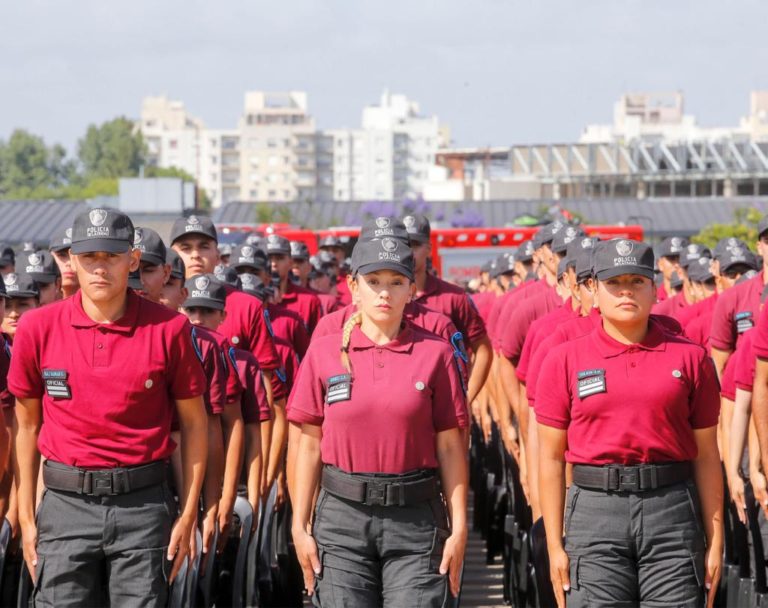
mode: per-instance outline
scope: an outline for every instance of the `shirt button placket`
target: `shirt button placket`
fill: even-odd
[[[384,353],[382,348],[376,348],[374,352],[374,382],[377,383],[383,380],[385,375],[383,370],[385,366],[384,359]]]

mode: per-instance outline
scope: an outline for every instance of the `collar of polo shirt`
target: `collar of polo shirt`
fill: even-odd
[[[355,350],[365,350],[373,348],[377,348],[400,353],[409,353],[413,350],[414,334],[410,326],[406,323],[399,335],[388,343],[382,345],[376,344],[372,341],[360,330],[358,326],[355,326],[350,337],[350,349]]]
[[[85,328],[101,327],[108,330],[124,334],[129,334],[135,327],[138,319],[142,298],[129,290],[127,294],[126,307],[125,312],[121,318],[111,323],[98,323],[86,315],[82,305],[82,292],[79,291],[71,297],[72,302],[71,311],[71,323],[72,327]]]
[[[666,350],[666,337],[664,332],[655,321],[649,319],[648,324],[648,331],[645,338],[642,342],[634,344],[624,344],[610,337],[605,331],[601,322],[597,327],[593,335],[593,341],[596,348],[602,357],[607,358],[619,356],[632,349],[658,352],[662,352]]]

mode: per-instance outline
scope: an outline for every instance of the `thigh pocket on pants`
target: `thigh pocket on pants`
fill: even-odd
[[[580,556],[574,555],[569,557],[569,570],[570,588],[574,590],[579,590],[579,574]]]
[[[52,598],[48,597],[42,592],[44,579],[44,572],[45,558],[38,553],[38,562],[35,568],[35,582],[32,589],[30,605],[37,606],[53,606]]]
[[[691,557],[692,563],[697,585],[699,588],[703,588],[704,584],[705,575],[704,554],[697,551],[691,552]]]
[[[436,528],[434,534],[432,547],[430,552],[429,567],[429,573],[438,573],[443,556],[446,540],[450,536],[450,532],[440,528]]]

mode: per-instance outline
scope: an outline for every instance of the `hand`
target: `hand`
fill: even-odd
[[[704,560],[705,570],[705,587],[707,590],[707,608],[713,608],[717,589],[720,580],[722,569],[722,547],[714,546],[710,546],[706,551]]]
[[[519,480],[525,497],[528,504],[530,504],[530,492],[527,473],[527,467],[520,467],[519,472]]]
[[[313,537],[303,527],[293,528],[292,534],[294,542],[294,546],[298,560],[302,569],[305,587],[309,595],[313,595],[315,583],[315,576],[321,574],[321,566],[316,543]]]
[[[448,573],[450,593],[455,597],[458,597],[461,585],[461,572],[467,540],[467,534],[466,530],[460,531],[455,530],[446,540],[441,563],[439,569],[440,574],[444,575]]]
[[[201,578],[204,575],[206,562],[208,557],[209,550],[211,550],[217,522],[217,509],[214,508],[207,513],[203,521],[202,530],[202,559],[199,570]]]
[[[168,561],[174,560],[169,578],[169,584],[174,581],[183,563],[189,552],[190,544],[190,538],[194,525],[194,517],[190,518],[182,516],[177,519],[173,526],[167,552],[167,557]]]
[[[768,484],[765,475],[759,471],[750,471],[750,478],[756,501],[768,516]]]
[[[286,501],[288,496],[286,483],[284,475],[279,474],[276,481],[277,485],[277,489],[274,510],[278,512]]]
[[[36,567],[38,562],[38,558],[36,549],[37,541],[37,531],[36,524],[33,522],[26,525],[22,525],[22,542],[23,554],[26,565],[34,584],[36,581]]]
[[[492,433],[492,419],[490,415],[486,414],[487,415],[482,416],[481,424],[482,432],[485,444],[488,445],[490,441]]]
[[[218,517],[219,537],[216,549],[216,554],[221,554],[223,551],[228,539],[233,519],[233,515],[234,505],[225,503],[224,501],[220,501],[218,509]]]
[[[731,499],[735,505],[738,516],[742,524],[747,524],[745,493],[745,488],[744,481],[740,475],[736,474],[731,477],[730,484],[730,491]]]
[[[507,425],[502,432],[502,438],[505,448],[510,455],[512,455],[516,462],[520,463],[520,448],[518,438],[517,431],[513,425]]]
[[[565,550],[561,547],[555,551],[550,551],[549,560],[550,558],[550,575],[557,603],[558,608],[565,608],[566,604],[566,594],[570,589],[570,578],[569,574],[570,560]]]

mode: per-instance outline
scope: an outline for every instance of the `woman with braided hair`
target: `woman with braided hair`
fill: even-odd
[[[460,429],[468,424],[466,399],[449,344],[403,320],[403,309],[414,293],[412,255],[406,242],[395,238],[358,242],[353,252],[351,292],[358,311],[347,320],[341,334],[328,335],[312,342],[301,366],[288,409],[288,419],[302,428],[297,440],[293,496],[293,538],[307,588],[316,606],[442,606],[449,592],[457,595],[466,539],[467,464]],[[312,504],[318,486],[320,490],[312,519]]]

